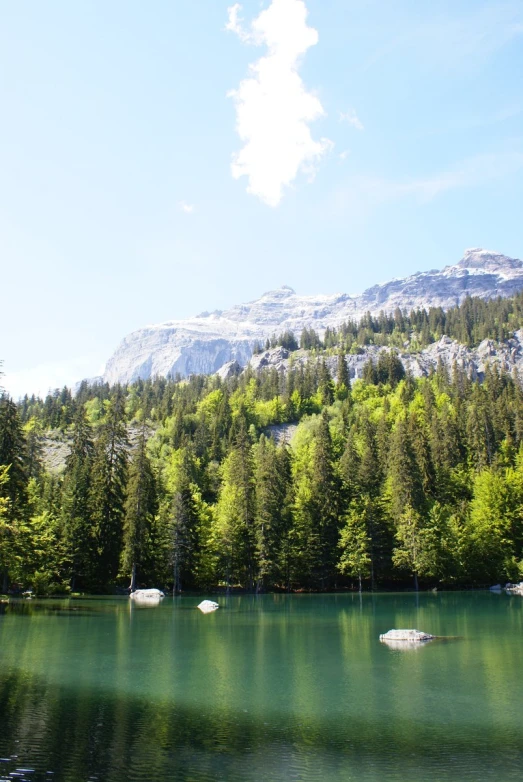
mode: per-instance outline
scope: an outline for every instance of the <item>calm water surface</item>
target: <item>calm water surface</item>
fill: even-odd
[[[523,779],[523,598],[485,593],[410,595],[279,596],[220,598],[221,610],[207,616],[194,609],[200,598],[165,599],[160,608],[133,608],[125,598],[11,603],[0,616],[0,780],[49,780],[73,782],[159,782],[165,780],[247,782],[258,780],[390,782],[428,779],[508,782]],[[461,638],[432,642],[412,651],[393,650],[378,642],[379,634],[393,627],[415,627],[434,634]]]

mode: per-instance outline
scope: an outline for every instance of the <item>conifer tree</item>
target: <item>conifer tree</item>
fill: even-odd
[[[317,530],[318,546],[316,565],[316,574],[324,589],[330,583],[330,579],[334,576],[337,560],[337,548],[339,536],[339,482],[334,467],[333,449],[327,413],[324,411],[321,417],[314,443],[311,466],[311,491],[310,504],[315,526]]]
[[[336,396],[339,400],[343,400],[350,396],[351,388],[351,384],[349,371],[346,359],[342,350],[338,354],[336,380]]]
[[[71,591],[75,590],[78,576],[84,583],[94,565],[95,556],[93,530],[91,521],[90,510],[91,474],[93,464],[94,447],[91,427],[87,420],[85,409],[82,405],[76,414],[70,454],[67,458],[63,484],[61,507],[67,554],[70,565],[70,573]]]
[[[328,368],[324,359],[322,359],[319,364],[318,379],[318,388],[320,395],[322,405],[327,406],[331,405],[334,400],[334,385]]]
[[[167,559],[173,582],[173,595],[179,594],[186,583],[194,584],[196,572],[196,561],[201,543],[199,534],[200,520],[194,493],[194,485],[196,466],[194,457],[189,448],[184,448],[172,454],[166,475],[168,498],[166,531],[167,529]]]
[[[92,563],[92,579],[95,586],[106,585],[117,577],[122,543],[123,523],[128,465],[128,438],[124,420],[124,407],[122,394],[118,392],[114,399],[110,402],[95,445],[89,502],[94,535],[96,559]]]
[[[400,568],[404,568],[413,574],[416,592],[419,588],[419,577],[434,576],[437,570],[437,560],[438,542],[436,532],[428,522],[426,518],[407,503],[398,521],[396,529],[396,546],[393,553],[393,563]]]
[[[223,480],[216,511],[215,539],[219,550],[223,575],[229,588],[234,578],[245,585],[248,590],[253,590],[255,575],[255,548],[254,507],[254,490],[253,467],[251,449],[244,423],[241,423],[234,445],[223,465]]]
[[[389,476],[390,502],[393,515],[397,522],[402,518],[406,508],[411,508],[416,511],[423,507],[424,499],[422,480],[413,447],[407,424],[404,418],[400,418],[396,423],[396,427],[391,437],[389,459]]]
[[[27,493],[28,477],[26,465],[26,443],[16,404],[5,394],[0,397],[0,466],[8,466],[7,478],[2,487],[0,495],[9,500],[7,514],[10,519],[19,518],[24,515],[27,507]]]
[[[362,592],[362,578],[371,576],[372,560],[372,541],[369,535],[368,526],[368,516],[373,513],[371,498],[367,497],[363,502],[355,500],[351,504],[341,531],[339,546],[342,552],[338,565],[340,572],[347,575],[358,577],[359,591]]]
[[[256,591],[259,592],[276,583],[278,576],[278,566],[280,545],[285,531],[284,519],[287,487],[284,474],[280,472],[280,462],[274,443],[262,435],[255,449],[254,483],[255,487],[255,514],[254,518],[256,541]]]
[[[130,465],[123,521],[123,546],[121,564],[121,568],[124,574],[130,574],[130,592],[135,591],[138,577],[143,578],[147,571],[147,567],[152,552],[150,551],[152,527],[158,509],[156,481],[146,449],[145,425],[143,426],[138,446]]]

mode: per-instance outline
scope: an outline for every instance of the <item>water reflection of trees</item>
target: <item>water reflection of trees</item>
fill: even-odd
[[[521,745],[513,731],[503,729],[502,710],[507,708],[496,646],[479,640],[472,659],[462,643],[450,655],[439,654],[432,644],[422,656],[393,655],[377,641],[378,633],[390,624],[444,622],[433,613],[433,598],[416,605],[413,596],[391,596],[383,599],[368,595],[361,601],[355,596],[230,600],[221,617],[204,617],[174,608],[130,615],[127,606],[113,618],[87,617],[82,649],[77,646],[77,617],[41,621],[38,613],[17,636],[19,669],[12,658],[0,675],[0,713],[6,729],[0,736],[0,756],[19,755],[7,772],[21,765],[37,768],[32,780],[50,770],[56,779],[71,782],[96,777],[105,782],[177,780],[283,780],[282,769],[304,781],[322,773],[322,779],[379,779],[401,763],[406,780],[418,779],[419,768],[439,779],[479,779],[478,768],[521,758]],[[466,666],[475,665],[475,686],[491,716],[484,723],[470,712],[451,733],[439,707],[434,709],[435,687],[444,680],[449,688],[449,719],[453,692],[465,696]],[[46,668],[54,670],[53,651],[59,642],[78,658],[74,683],[65,668],[75,661],[64,661],[63,680],[46,678]],[[478,617],[473,596],[459,617],[448,618],[478,632]],[[109,659],[113,679],[96,688],[92,665],[102,665]],[[518,664],[513,654],[507,657],[508,671]],[[207,663],[210,674],[202,688],[202,676]],[[447,611],[454,598],[447,596]],[[206,686],[214,689],[205,698]],[[518,627],[522,616],[514,614]]]

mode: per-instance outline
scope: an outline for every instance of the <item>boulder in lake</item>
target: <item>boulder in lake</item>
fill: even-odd
[[[149,601],[154,602],[158,602],[164,597],[164,593],[162,591],[152,588],[154,589],[142,589],[136,590],[130,594],[130,598],[138,602]]]
[[[198,606],[201,612],[206,614],[215,611],[219,608],[218,604],[212,601],[208,600],[203,600]]]
[[[413,629],[393,629],[385,633],[380,635],[380,641],[384,642],[395,641],[393,642],[416,643],[420,643],[431,640],[435,638],[433,635]]]

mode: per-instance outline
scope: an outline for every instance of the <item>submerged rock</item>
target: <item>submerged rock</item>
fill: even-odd
[[[385,633],[380,635],[380,641],[385,642],[390,642],[417,643],[433,640],[436,636],[413,629],[393,629]]]
[[[208,600],[203,600],[198,606],[198,607],[202,613],[209,613],[214,611],[220,608],[218,604],[212,601]]]

